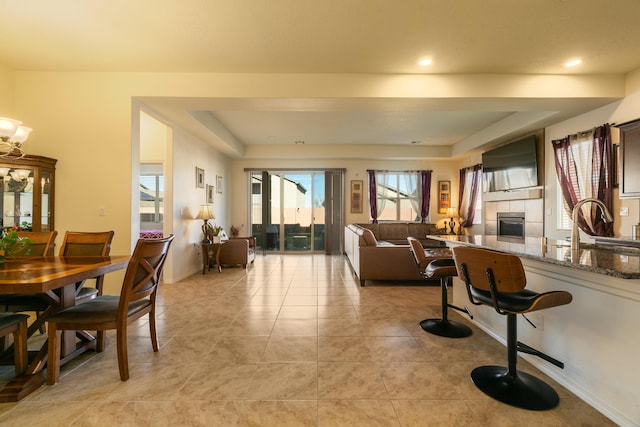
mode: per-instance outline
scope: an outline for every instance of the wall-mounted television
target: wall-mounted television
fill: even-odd
[[[485,152],[482,155],[484,192],[489,192],[506,191],[534,187],[538,186],[537,148],[535,135],[532,135],[527,137]]]

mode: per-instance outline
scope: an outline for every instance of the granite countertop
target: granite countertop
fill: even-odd
[[[563,240],[554,240],[543,238],[534,238],[528,237],[524,239],[502,238],[497,236],[479,235],[428,235],[429,238],[445,242],[453,242],[511,253],[520,257],[568,267],[625,279],[640,279],[640,247],[633,247],[616,244],[617,240],[612,238],[604,244],[581,243],[580,252],[572,256],[570,242]]]

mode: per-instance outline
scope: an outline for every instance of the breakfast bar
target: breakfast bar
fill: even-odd
[[[637,328],[640,323],[640,248],[625,246],[623,240],[618,243],[613,239],[606,244],[582,243],[579,251],[572,251],[569,241],[537,238],[514,239],[488,235],[435,235],[427,237],[445,242],[446,246],[466,245],[515,254],[521,258],[527,275],[527,288],[541,292],[555,290],[569,291],[574,299],[569,305],[527,315],[534,327],[521,316],[518,320],[519,340],[563,362],[566,366],[562,369],[531,356],[521,356],[546,374],[612,419],[617,420],[623,425],[640,425],[640,371],[636,368],[640,345],[640,333]],[[468,307],[474,316],[472,322],[502,343],[506,342],[506,329],[504,320],[491,307],[471,305],[463,282],[456,277],[453,288],[453,301],[455,305]]]

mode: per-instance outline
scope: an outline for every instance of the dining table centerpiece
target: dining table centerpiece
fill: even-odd
[[[28,255],[31,251],[28,246],[32,243],[28,238],[19,236],[17,232],[14,230],[7,231],[3,229],[0,239],[0,262],[4,262],[7,257],[18,254]]]

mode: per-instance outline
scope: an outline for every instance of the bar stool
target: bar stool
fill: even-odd
[[[470,336],[473,332],[468,326],[448,319],[448,307],[466,313],[470,318],[474,318],[467,308],[461,308],[448,303],[448,296],[447,291],[453,276],[457,276],[457,271],[453,259],[447,257],[451,256],[450,250],[445,248],[429,251],[433,256],[438,258],[428,257],[421,243],[416,239],[412,237],[407,238],[419,273],[424,279],[431,280],[440,279],[442,317],[439,319],[425,319],[420,322],[421,328],[427,332],[440,336],[452,338],[461,338]]]
[[[471,376],[473,382],[484,393],[501,402],[524,409],[533,410],[547,410],[556,407],[560,401],[557,393],[545,382],[527,373],[517,370],[517,350],[540,357],[560,368],[565,368],[563,363],[541,352],[517,341],[517,315],[568,304],[572,301],[572,295],[565,291],[554,291],[539,293],[526,289],[526,275],[520,259],[514,255],[472,247],[459,246],[452,249],[453,257],[461,279],[465,282],[470,302],[476,305],[487,305],[493,307],[499,314],[507,316],[507,349],[508,367],[494,366],[483,366],[473,369]]]
[[[4,337],[10,334],[13,334],[14,340],[14,355],[15,375],[18,376],[25,372],[28,363],[27,340],[27,315],[11,313],[0,313],[0,337]]]

